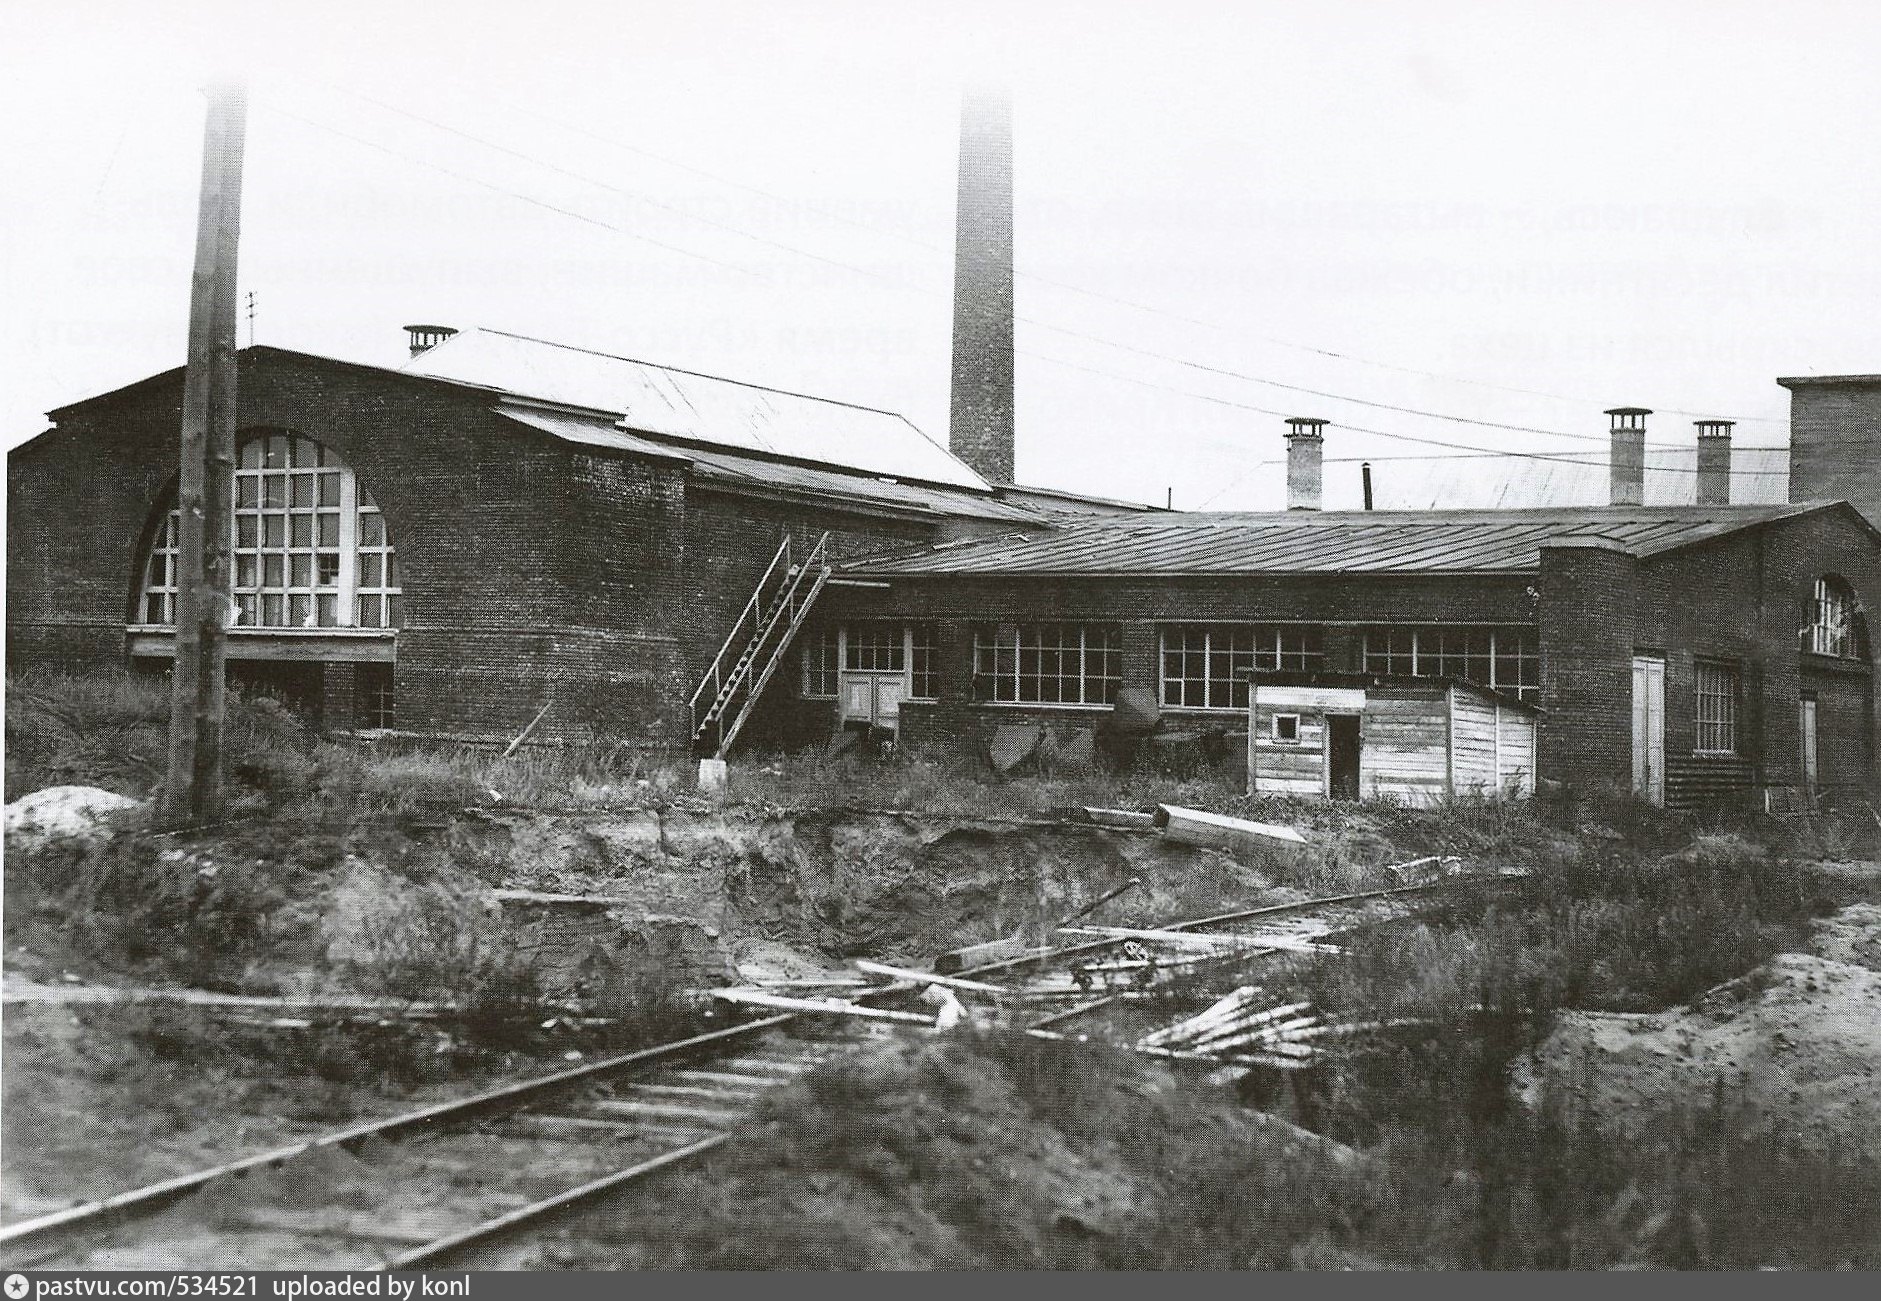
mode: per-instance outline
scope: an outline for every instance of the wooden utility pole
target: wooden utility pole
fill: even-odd
[[[180,444],[178,585],[168,772],[163,801],[164,818],[174,824],[200,823],[218,817],[222,806],[222,735],[225,706],[226,627],[230,608],[230,538],[235,440],[237,316],[237,259],[246,111],[245,90],[235,83],[209,87]]]

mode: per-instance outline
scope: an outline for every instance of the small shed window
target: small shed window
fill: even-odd
[[[1300,716],[1296,714],[1276,714],[1273,719],[1273,738],[1276,742],[1283,743],[1297,744],[1300,738]]]
[[[1739,684],[1739,674],[1736,665],[1701,661],[1696,664],[1696,750],[1705,753],[1734,754],[1737,750],[1736,727]]]
[[[1021,625],[1007,630],[976,629],[974,641],[974,689],[976,699],[1010,703],[1071,704],[1113,704],[1121,681],[1121,635],[1118,626],[1049,623]]]
[[[1816,654],[1846,658],[1857,658],[1861,652],[1857,633],[1857,615],[1853,593],[1846,582],[1835,576],[1819,577],[1815,584],[1813,618],[1809,631],[1809,649]]]

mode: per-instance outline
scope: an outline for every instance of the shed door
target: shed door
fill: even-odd
[[[1642,798],[1656,805],[1663,805],[1665,798],[1664,720],[1664,681],[1665,663],[1662,658],[1640,656],[1633,659],[1633,790]]]
[[[1357,800],[1360,796],[1361,748],[1360,716],[1348,714],[1328,714],[1325,718],[1327,741],[1327,794],[1333,798]]]

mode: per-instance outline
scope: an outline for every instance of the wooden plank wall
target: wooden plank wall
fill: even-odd
[[[1504,794],[1516,797],[1529,797],[1535,793],[1535,755],[1536,717],[1532,712],[1497,704],[1499,741],[1497,773],[1499,786]]]
[[[1457,795],[1494,795],[1499,785],[1497,752],[1499,744],[1496,703],[1472,691],[1453,688],[1451,692],[1452,724],[1452,790]]]
[[[1325,730],[1323,714],[1315,709],[1284,703],[1270,703],[1264,696],[1274,693],[1270,688],[1256,704],[1255,731],[1256,791],[1262,794],[1324,795],[1325,791]],[[1278,714],[1298,714],[1301,719],[1301,735],[1297,745],[1273,740],[1273,717]]]
[[[1396,799],[1409,804],[1430,804],[1442,799],[1448,788],[1447,748],[1449,727],[1447,703],[1441,688],[1423,692],[1411,690],[1374,690],[1368,694],[1362,725],[1361,787],[1363,795]]]

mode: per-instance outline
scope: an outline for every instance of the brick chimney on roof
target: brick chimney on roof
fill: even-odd
[[[1643,504],[1645,427],[1645,419],[1652,411],[1643,408],[1619,407],[1604,412],[1611,417],[1610,450],[1610,504],[1617,506],[1635,506]]]
[[[1700,420],[1695,423],[1697,431],[1697,481],[1696,502],[1700,505],[1726,505],[1730,504],[1732,463],[1732,433],[1734,422],[1726,420]]]
[[[958,174],[949,449],[990,483],[1012,483],[1015,457],[1012,137],[1010,102],[1003,90],[973,90],[963,100]]]
[[[1322,495],[1324,426],[1328,423],[1324,419],[1309,417],[1289,417],[1286,421],[1289,427],[1286,437],[1288,449],[1287,470],[1287,510],[1321,510]]]

